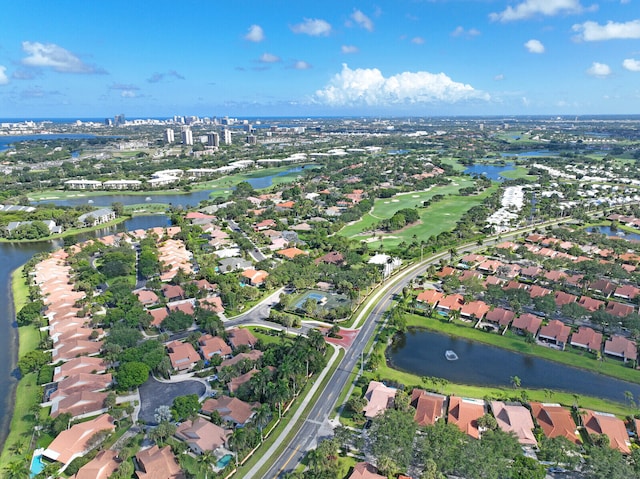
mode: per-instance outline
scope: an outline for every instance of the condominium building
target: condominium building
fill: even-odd
[[[173,129],[169,128],[165,130],[164,138],[166,143],[172,143],[175,141],[175,137]]]
[[[182,130],[182,144],[187,145],[193,145],[193,136],[192,132],[190,128],[186,128]]]

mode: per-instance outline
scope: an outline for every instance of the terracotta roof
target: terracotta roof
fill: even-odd
[[[76,373],[65,378],[58,383],[58,388],[51,396],[51,400],[60,399],[71,395],[78,392],[87,391],[98,391],[106,389],[112,384],[113,380],[112,375],[108,373],[106,374]]]
[[[508,326],[511,322],[515,316],[515,312],[501,308],[496,308],[486,313],[485,320],[492,322],[497,323],[502,326]]]
[[[251,285],[261,285],[269,275],[269,273],[263,270],[247,269],[242,272],[241,275],[250,280]]]
[[[344,261],[344,256],[341,252],[333,251],[328,253],[321,257],[320,257],[313,261],[316,265],[322,262],[324,263],[338,265],[342,264]]]
[[[248,329],[242,328],[234,328],[227,331],[229,341],[234,349],[240,346],[245,345],[249,346],[252,348],[256,345],[258,341],[256,337]]]
[[[562,279],[567,277],[567,275],[565,272],[557,270],[554,270],[547,272],[544,274],[544,278],[548,280],[548,281],[557,282],[561,281]]]
[[[634,286],[630,285],[621,285],[614,291],[614,296],[619,297],[626,299],[633,299],[640,294],[640,289]]]
[[[168,309],[172,312],[179,311],[191,316],[193,316],[195,312],[194,301],[190,299],[188,300],[183,300],[167,304]]]
[[[61,380],[65,377],[80,373],[101,373],[107,370],[108,364],[101,358],[82,356],[70,360],[55,368],[53,380],[56,382]]]
[[[439,419],[444,416],[444,409],[446,397],[442,395],[427,392],[418,388],[412,390],[411,399],[411,404],[416,410],[414,415],[414,419],[420,427],[434,424]]]
[[[520,270],[520,276],[523,276],[533,278],[537,277],[543,271],[540,267],[536,266],[530,266]]]
[[[617,317],[624,317],[629,315],[633,313],[634,309],[633,305],[624,304],[613,301],[609,301],[606,307],[605,311]]]
[[[428,289],[418,294],[416,300],[420,302],[424,302],[429,304],[434,305],[444,298],[444,294],[436,290]]]
[[[96,457],[79,469],[76,475],[72,476],[73,479],[108,479],[119,467],[121,463],[117,460],[119,452],[111,450],[103,450],[96,455]]]
[[[204,358],[209,359],[216,354],[223,356],[231,355],[232,351],[230,346],[220,337],[216,336],[212,336],[209,334],[205,334],[199,338],[198,342],[200,345],[200,349]]]
[[[437,272],[436,275],[440,278],[442,278],[450,276],[456,273],[458,271],[454,268],[449,266],[444,266],[441,271]]]
[[[473,279],[477,279],[481,280],[485,278],[484,277],[480,272],[473,270],[465,270],[460,274],[459,279],[462,282]]]
[[[616,285],[604,279],[600,279],[590,283],[589,285],[589,289],[594,291],[599,292],[606,296],[608,296],[615,291]]]
[[[623,421],[611,414],[596,412],[589,410],[584,411],[583,424],[589,434],[604,434],[609,438],[610,448],[619,450],[623,454],[631,454],[629,437],[625,425]]]
[[[557,291],[554,296],[555,298],[555,302],[558,307],[575,302],[577,301],[578,297],[572,294],[567,293],[563,291]]]
[[[528,409],[521,405],[507,404],[500,401],[491,401],[491,409],[500,429],[508,433],[514,433],[520,444],[527,445],[536,445],[537,442],[533,433],[534,426],[531,414]]]
[[[355,465],[352,473],[349,477],[349,479],[387,479],[387,476],[377,474],[377,468],[369,463],[364,462],[360,462]]]
[[[438,309],[455,310],[461,310],[463,302],[463,297],[457,293],[452,295],[448,295],[441,299],[438,304]]]
[[[581,326],[578,331],[572,334],[571,339],[571,345],[584,348],[591,350],[599,351],[602,345],[602,339],[603,337],[601,333],[595,332],[592,328]]]
[[[579,445],[581,442],[577,433],[577,427],[571,415],[570,411],[562,407],[558,404],[549,404],[534,402],[530,403],[533,415],[547,437],[552,438],[562,436]]]
[[[138,298],[139,301],[143,304],[155,304],[159,299],[157,295],[152,291],[148,290],[139,290],[135,292],[135,293]]]
[[[156,444],[150,448],[141,451],[136,454],[136,458],[141,469],[135,472],[139,479],[182,479],[184,476],[169,445],[159,449]]]
[[[450,396],[449,401],[448,422],[456,425],[461,431],[478,440],[480,436],[477,419],[485,414],[485,405],[484,401],[473,399],[468,399],[455,396]]]
[[[53,441],[44,452],[43,455],[51,460],[59,462],[66,466],[70,463],[77,457],[81,456],[89,450],[90,439],[98,432],[103,430],[112,431],[116,430],[113,418],[107,414],[103,414],[92,420],[75,424],[70,428],[61,432]]]
[[[553,340],[557,343],[567,344],[568,339],[571,332],[571,328],[558,320],[552,320],[546,325],[541,327],[537,337],[542,338]]]
[[[227,385],[230,393],[234,395],[241,386],[249,381],[254,375],[258,373],[258,370],[255,368],[242,375],[232,379]]]
[[[95,341],[75,339],[62,343],[58,343],[52,353],[52,358],[53,362],[69,360],[84,355],[94,355],[100,352],[102,345],[102,341]]]
[[[604,301],[598,300],[587,296],[583,296],[579,299],[578,304],[583,307],[586,311],[590,312],[594,312],[601,308],[605,306]]]
[[[219,397],[207,399],[202,405],[202,412],[210,414],[217,410],[223,420],[233,422],[238,425],[245,425],[254,414],[254,407],[259,406],[259,404],[252,405],[237,398],[233,398],[223,395]]]
[[[553,292],[549,289],[545,288],[535,284],[530,287],[529,292],[530,297],[533,299],[537,297],[543,297]]]
[[[168,311],[166,307],[162,307],[157,309],[147,310],[147,311],[153,318],[150,324],[155,327],[159,327],[164,319],[169,315]]]
[[[300,255],[308,255],[308,252],[303,251],[296,247],[293,247],[289,248],[277,251],[276,254],[283,256],[289,259],[292,259]]]
[[[183,298],[185,293],[183,288],[178,285],[174,285],[166,284],[162,286],[162,293],[166,299]]]
[[[511,325],[512,329],[518,329],[529,332],[535,336],[542,323],[542,319],[530,313],[526,313],[514,319]]]
[[[263,352],[259,350],[252,350],[246,353],[240,353],[233,357],[229,359],[223,361],[218,367],[218,371],[227,366],[231,366],[245,359],[253,361],[257,361],[263,356]]]
[[[173,341],[166,345],[169,352],[169,355],[173,368],[177,370],[186,370],[191,368],[196,362],[200,360],[200,357],[191,344],[187,342]]]
[[[605,342],[604,353],[623,358],[625,360],[637,360],[637,343],[619,335],[615,335]]]
[[[471,317],[473,316],[477,319],[482,319],[489,310],[489,306],[485,302],[481,301],[473,301],[463,305],[460,311],[462,316]]]
[[[503,263],[499,261],[495,260],[487,260],[478,265],[477,269],[481,271],[485,271],[493,273],[495,273],[499,267],[503,265]]]
[[[212,311],[218,313],[224,313],[225,310],[222,301],[221,297],[217,296],[213,296],[215,297],[211,297],[200,299],[198,303],[200,308]]]
[[[194,420],[186,420],[178,426],[175,435],[177,438],[187,443],[188,445],[195,453],[200,454],[205,451],[212,451],[226,444],[229,432],[217,425],[202,417],[198,417]]]
[[[57,402],[53,403],[50,416],[56,418],[59,414],[70,413],[73,417],[84,416],[90,414],[96,414],[105,411],[104,403],[109,393],[105,392],[100,392],[83,391],[73,393]]]
[[[372,418],[383,412],[391,406],[398,389],[389,387],[378,381],[371,381],[364,396],[367,401],[367,404],[364,409],[364,415],[368,418]]]

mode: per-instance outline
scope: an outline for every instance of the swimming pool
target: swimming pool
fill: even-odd
[[[227,454],[217,461],[216,466],[217,469],[223,469],[230,463],[233,458],[233,454]]]
[[[31,474],[30,472],[30,477],[34,477],[43,471],[46,465],[42,460],[42,454],[35,452],[31,462],[30,468]]]

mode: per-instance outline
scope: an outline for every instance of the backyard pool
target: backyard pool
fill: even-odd
[[[30,469],[30,477],[34,477],[43,471],[46,465],[42,460],[41,450],[35,452],[31,462]]]
[[[223,469],[230,463],[233,458],[233,454],[227,454],[217,461],[216,466],[217,469]]]

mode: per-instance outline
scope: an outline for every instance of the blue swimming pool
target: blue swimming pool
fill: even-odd
[[[30,469],[31,472],[30,475],[32,478],[39,474],[39,473],[43,471],[46,465],[42,460],[42,455],[40,454],[34,454],[34,455],[31,462]]]
[[[220,469],[224,469],[231,461],[233,459],[233,455],[232,454],[228,454],[224,456],[216,463],[216,468]]]

